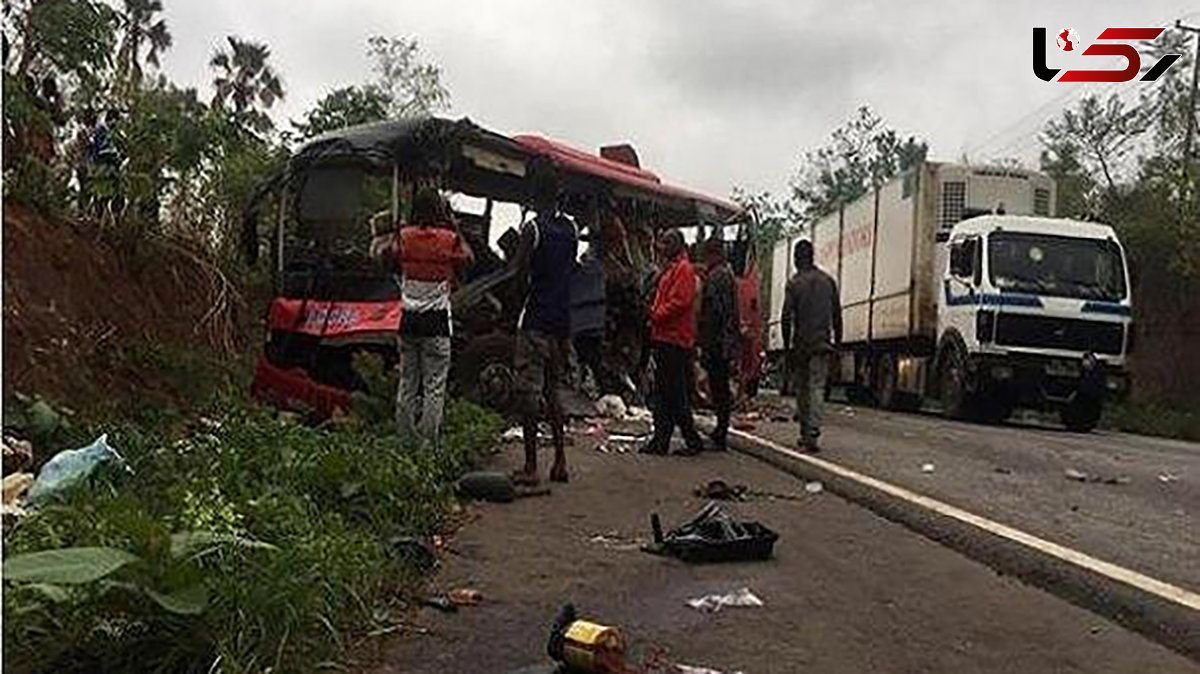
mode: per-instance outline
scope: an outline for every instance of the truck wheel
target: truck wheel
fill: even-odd
[[[941,402],[944,414],[948,419],[963,420],[969,418],[971,409],[971,402],[969,392],[967,388],[967,373],[966,358],[959,349],[951,347],[943,358],[940,375]]]
[[[1102,401],[1094,397],[1079,396],[1060,411],[1060,417],[1063,424],[1070,430],[1074,432],[1086,433],[1092,431],[1098,424],[1102,411]]]
[[[1000,424],[1009,418],[1013,414],[1014,406],[1009,400],[1001,399],[982,401],[979,403],[977,412],[979,419],[985,423],[996,424]]]
[[[877,365],[875,390],[877,399],[881,408],[889,410],[895,410],[899,408],[900,399],[902,395],[897,391],[897,370],[895,357],[890,354],[881,355]]]

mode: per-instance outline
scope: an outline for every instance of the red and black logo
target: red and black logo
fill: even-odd
[[[1127,42],[1155,40],[1164,32],[1165,28],[1105,28],[1095,42],[1081,52],[1082,56],[1118,56],[1125,59],[1126,67],[1121,70],[1067,70],[1058,78],[1057,82],[1125,82],[1133,80],[1141,71],[1141,56],[1138,50]],[[1048,82],[1054,81],[1061,69],[1047,67],[1047,30],[1043,27],[1034,27],[1033,32],[1033,70],[1037,77]],[[1148,82],[1157,80],[1180,58],[1181,54],[1166,54],[1141,77],[1139,81]],[[1057,34],[1056,42],[1059,49],[1065,52],[1075,52],[1080,48],[1078,37],[1073,29],[1067,28]]]

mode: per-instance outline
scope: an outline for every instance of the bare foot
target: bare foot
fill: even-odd
[[[540,479],[537,473],[536,469],[531,470],[525,469],[520,471],[514,471],[510,476],[514,484],[518,486],[536,486],[540,484]]]
[[[569,476],[567,468],[565,464],[556,464],[552,468],[550,475],[550,480],[554,482],[566,483],[569,482]]]

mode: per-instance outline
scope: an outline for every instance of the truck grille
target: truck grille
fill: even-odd
[[[1048,317],[1043,316],[1002,313],[998,316],[996,331],[996,343],[1000,345],[1068,350],[1120,356],[1123,346],[1124,326],[1119,323]]]

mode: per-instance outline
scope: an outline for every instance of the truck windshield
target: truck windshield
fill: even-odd
[[[1105,240],[1009,232],[998,232],[990,235],[988,246],[990,277],[993,285],[1002,291],[1014,291],[1053,296],[1116,301],[1127,296],[1123,262],[1120,249],[1113,241]]]

